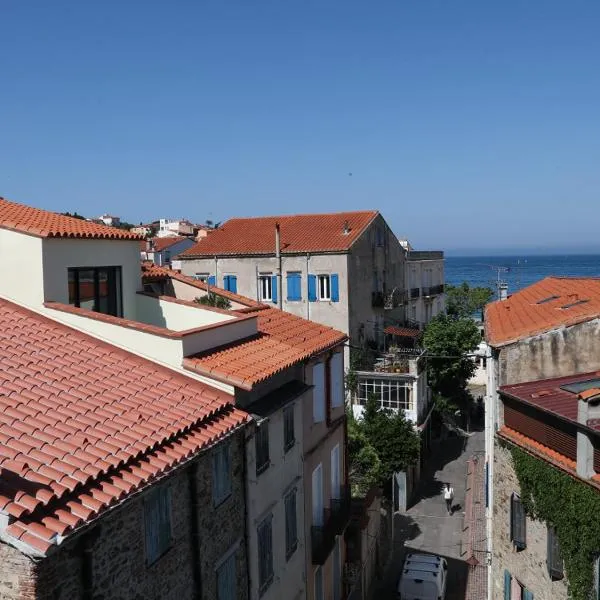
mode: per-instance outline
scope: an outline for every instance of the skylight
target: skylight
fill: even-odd
[[[547,297],[540,300],[535,303],[537,304],[543,304],[559,298],[561,296],[553,295],[548,297]]]
[[[573,302],[567,304],[560,307],[562,309],[568,309],[575,306],[583,304],[589,302],[589,300],[588,299],[585,299],[581,300],[577,300]]]
[[[560,389],[576,394],[578,394],[584,391],[595,388],[600,388],[600,379],[596,378],[588,380],[577,382],[569,384],[561,385]]]

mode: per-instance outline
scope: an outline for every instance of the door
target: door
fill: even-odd
[[[322,466],[320,463],[312,473],[312,499],[313,521],[313,526],[322,526],[323,524],[324,511],[323,504],[323,477]]]
[[[340,449],[338,444],[332,449],[331,454],[331,498],[336,499],[340,499],[341,495],[340,494],[341,481],[340,468]]]

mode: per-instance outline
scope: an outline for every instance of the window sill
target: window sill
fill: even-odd
[[[271,464],[270,460],[268,461],[259,467],[257,465],[256,471],[256,475],[257,477],[263,473],[268,469]]]
[[[274,579],[274,578],[273,574],[271,574],[268,580],[262,584],[259,588],[259,597],[261,597],[268,589],[271,585]]]
[[[298,541],[296,540],[291,548],[287,551],[286,552],[286,562],[290,560],[290,559],[295,553],[298,547]]]

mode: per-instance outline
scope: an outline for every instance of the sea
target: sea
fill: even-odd
[[[513,293],[538,281],[550,275],[565,276],[600,277],[600,254],[592,255],[550,255],[488,256],[446,257],[445,264],[445,279],[447,284],[458,285],[465,281],[471,286],[486,286],[495,290],[498,280],[508,283],[508,294]]]

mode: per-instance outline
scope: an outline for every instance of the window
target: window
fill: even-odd
[[[314,470],[312,474],[312,525],[320,528],[323,524],[324,516],[323,493],[323,475],[322,464],[319,464]]]
[[[359,379],[358,394],[358,400],[360,405],[365,405],[368,399],[370,394],[374,394],[379,401],[381,408],[397,410],[414,410],[412,398],[412,391],[410,386],[407,382],[400,380],[392,380],[371,378]]]
[[[287,301],[299,301],[302,299],[301,284],[301,272],[287,272]]]
[[[315,600],[324,600],[323,580],[322,569],[319,565],[315,571],[314,580],[314,596]]]
[[[270,515],[257,526],[257,538],[259,566],[259,594],[263,594],[272,582],[273,578],[273,563],[272,540],[272,515]]]
[[[513,493],[511,497],[511,539],[518,550],[526,549],[526,514],[520,498],[518,495]]]
[[[236,552],[234,551],[221,563],[216,572],[217,584],[217,600],[236,600],[236,581],[237,577],[236,560]]]
[[[92,268],[68,268],[69,304],[82,308],[88,309],[105,314],[122,317],[121,282],[121,267],[94,267]]]
[[[234,275],[225,275],[224,278],[224,289],[233,293],[237,293],[237,277]]]
[[[298,542],[297,529],[296,488],[294,488],[284,497],[285,513],[285,529],[286,551],[286,561],[290,558],[296,550]]]
[[[313,367],[313,419],[314,423],[319,423],[325,421],[325,386],[324,363],[316,363]]]
[[[213,455],[212,473],[213,475],[213,501],[215,506],[223,502],[231,493],[231,476],[230,449],[230,445],[224,445],[217,449]]]
[[[549,526],[547,530],[547,564],[548,572],[552,580],[561,580],[564,576],[563,562],[561,554],[558,537],[554,528]]]
[[[147,565],[151,565],[167,551],[171,544],[171,499],[169,487],[163,486],[149,493],[144,504],[145,534],[145,544]]]
[[[514,579],[506,569],[504,572],[504,600],[534,600],[534,594],[528,590],[515,578]]]
[[[255,439],[256,461],[256,475],[258,475],[267,469],[270,463],[269,456],[269,434],[268,421],[263,421],[256,429]]]
[[[343,357],[342,353],[337,353],[332,356],[330,363],[330,382],[331,404],[332,408],[336,408],[342,406],[344,402],[343,364]]]
[[[263,301],[273,301],[273,276],[270,274],[261,274],[259,277],[259,299]]]
[[[167,264],[169,263],[171,258],[170,251],[171,250],[165,250],[164,253],[164,260],[165,264]]]
[[[194,273],[196,274],[192,277],[195,279],[205,283],[207,282],[209,277],[209,273],[203,273],[205,272],[201,273]]]
[[[284,428],[284,453],[293,447],[295,443],[294,418],[294,404],[285,408],[283,412]]]
[[[318,275],[317,279],[318,283],[318,299],[322,301],[325,300],[330,300],[331,296],[331,284],[329,275]]]

